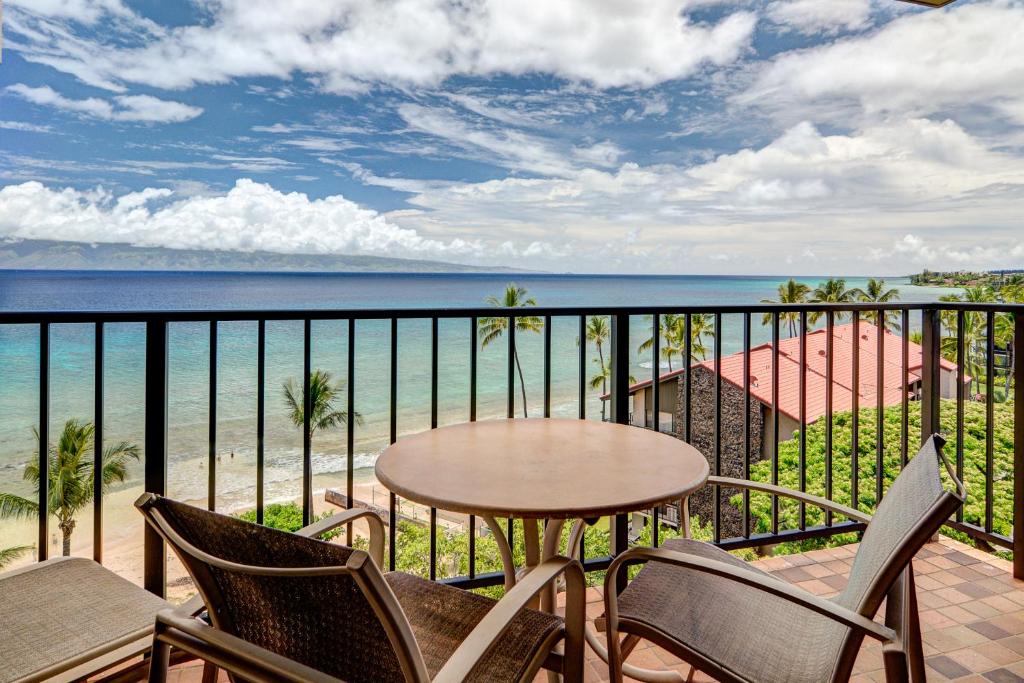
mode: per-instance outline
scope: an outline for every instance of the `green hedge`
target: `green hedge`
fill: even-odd
[[[968,494],[964,509],[964,520],[984,527],[985,516],[985,439],[986,417],[984,403],[966,402],[964,408],[964,480]],[[1012,523],[1013,430],[1013,403],[1001,403],[994,406],[994,467],[993,530],[998,533],[1010,536]],[[858,509],[869,512],[875,508],[877,410],[873,409],[859,410],[858,487]],[[851,502],[852,411],[833,415],[832,499],[849,506]],[[825,420],[821,419],[806,429],[806,472],[807,492],[825,496]],[[894,406],[883,411],[883,490],[887,489],[899,471],[901,460],[901,406]],[[792,439],[779,444],[779,484],[794,489],[799,486],[799,438],[796,434]],[[755,532],[771,531],[771,498],[763,494],[751,494],[751,517]],[[956,445],[955,424],[956,406],[954,401],[941,401],[941,424],[948,439],[944,452],[955,463]],[[779,552],[794,552],[855,541],[856,535],[849,534],[831,539],[814,539],[798,543],[783,544]],[[780,498],[779,522],[781,529],[798,528],[798,504]],[[908,414],[911,445],[908,456],[913,457],[920,432],[920,402],[910,402]],[[750,479],[767,482],[771,480],[771,461],[767,460],[752,465]],[[824,514],[818,509],[807,506],[806,516],[807,526],[824,524]],[[736,495],[730,501],[741,509],[743,496]]]
[[[302,518],[302,507],[292,502],[268,504],[264,508],[264,522],[265,526],[290,532],[295,532],[303,527]],[[238,518],[252,523],[256,523],[256,510],[253,509],[234,515]],[[323,534],[322,539],[329,540],[334,539],[343,533],[344,527]],[[330,515],[329,512],[313,517],[311,523],[319,520]]]

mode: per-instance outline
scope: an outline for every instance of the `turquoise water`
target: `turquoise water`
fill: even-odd
[[[525,286],[542,306],[673,305],[754,303],[773,295],[782,277],[632,276],[579,276],[524,274],[269,274],[0,271],[0,311],[39,310],[168,310],[470,307],[483,305],[485,296],[500,293],[508,281]],[[234,509],[253,505],[255,498],[256,322],[221,323],[218,332],[218,507]],[[203,500],[206,494],[207,456],[209,329],[206,323],[179,323],[170,328],[169,493],[188,500]],[[326,369],[339,381],[355,381],[355,406],[363,421],[355,430],[356,466],[365,476],[388,437],[389,321],[358,321],[355,326],[355,378],[346,378],[347,320],[313,322],[313,367]],[[38,418],[38,330],[35,326],[0,326],[0,490],[29,493],[20,472],[36,448],[31,430]],[[281,388],[286,379],[302,377],[302,322],[267,323],[266,432],[266,479],[268,500],[295,498],[301,492],[301,432],[288,419]],[[106,442],[121,440],[143,443],[144,327],[139,324],[109,324],[105,331]],[[69,418],[93,419],[93,329],[91,325],[56,325],[51,330],[51,435]],[[413,433],[430,427],[430,339],[427,319],[399,321],[398,432]],[[469,416],[469,319],[440,320],[438,411],[441,424],[463,421]],[[554,415],[575,416],[578,410],[577,319],[554,319],[552,333],[552,403]],[[478,417],[505,416],[507,351],[503,341],[479,351]],[[314,437],[315,488],[338,482],[346,467],[345,432],[342,428]],[[542,335],[518,336],[530,415],[542,411]],[[740,350],[741,317],[725,316],[721,341],[724,354]],[[910,287],[905,280],[891,279],[905,301],[931,301],[949,290]],[[632,321],[631,348],[649,337],[649,323],[639,316]],[[631,358],[632,372],[639,379],[651,376],[651,357],[647,354]],[[587,391],[588,415],[601,416],[600,390]],[[769,331],[754,320],[753,343],[767,341]],[[597,348],[587,348],[588,375],[597,372]],[[141,467],[135,467],[128,486],[138,485]],[[864,279],[847,279],[850,287],[863,285]],[[517,415],[524,413],[517,385]],[[825,278],[803,277],[812,285]]]

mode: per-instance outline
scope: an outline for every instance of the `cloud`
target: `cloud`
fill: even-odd
[[[641,3],[607,3],[598,9],[586,0],[504,2],[495,0],[456,4],[447,0],[352,0],[326,3],[319,0],[286,3],[228,0],[204,5],[208,15],[202,23],[161,29],[154,39],[137,46],[131,35],[85,35],[59,17],[73,14],[56,12],[42,18],[31,10],[12,6],[10,29],[20,38],[14,46],[27,60],[52,66],[95,86],[116,89],[129,82],[167,89],[189,88],[198,83],[226,83],[236,78],[265,77],[288,79],[297,73],[307,74],[321,90],[337,93],[355,93],[377,84],[432,88],[455,75],[477,76],[547,74],[604,88],[626,86],[646,87],[695,74],[706,65],[721,66],[735,61],[749,48],[756,21],[754,13],[738,10],[714,22],[694,22],[686,13],[692,5],[681,0],[653,0]]]
[[[801,50],[785,52],[759,68],[751,86],[732,100],[736,104],[766,109],[784,120],[807,118],[846,125],[896,114],[919,116],[957,112],[976,120],[978,111],[1010,120],[1017,125],[1024,125],[1024,52],[1018,47],[1024,43],[1024,2],[1012,1],[956,5],[941,11],[907,13],[872,32]],[[816,4],[829,7],[831,2]]]
[[[49,125],[40,125],[17,121],[0,120],[0,129],[15,130],[25,132],[50,133],[54,131]]]
[[[511,129],[496,129],[472,125],[459,118],[448,109],[408,103],[398,106],[398,112],[411,131],[427,134],[442,139],[465,155],[509,168],[546,175],[563,176],[572,172],[572,164],[547,141],[535,136]]]
[[[995,241],[987,240],[984,244],[968,243],[958,240],[937,243],[933,240],[927,240],[915,234],[909,233],[892,243],[890,249],[873,249],[870,256],[874,260],[884,262],[897,259],[906,264],[927,268],[937,263],[954,268],[998,267],[1013,263],[1024,257],[1024,242],[1019,239],[999,240]]]
[[[768,5],[766,12],[768,19],[784,32],[793,31],[807,35],[836,33],[842,30],[851,31],[863,29],[870,25],[871,5],[870,0],[829,0],[825,2],[818,0],[776,0]]]
[[[538,246],[525,245],[522,249],[504,241],[491,247],[476,239],[428,239],[411,229],[398,227],[379,213],[361,207],[339,195],[313,200],[303,193],[282,193],[267,185],[241,178],[227,194],[189,196],[174,202],[171,189],[150,188],[117,196],[101,188],[85,191],[68,188],[54,190],[34,181],[0,188],[0,236],[7,239],[41,239],[96,243],[122,243],[144,246],[249,252],[258,251],[304,254],[369,254],[410,257],[443,258],[486,255],[496,248],[515,256]]]
[[[125,18],[134,16],[130,9],[125,6],[121,0],[8,0],[10,7],[21,7],[39,16],[51,18],[68,19],[87,25],[92,25],[105,15]]]
[[[112,121],[155,123],[170,123],[190,120],[200,115],[204,109],[177,102],[164,100],[148,95],[118,95],[113,98],[114,103],[104,99],[93,97],[82,99],[73,99],[65,97],[48,86],[32,87],[19,83],[7,86],[6,91],[14,94],[34,104],[53,107],[98,119]]]
[[[424,231],[494,240],[511,233],[523,240],[538,239],[557,246],[572,245],[574,270],[616,270],[652,272],[717,272],[717,255],[730,254],[746,273],[774,273],[787,257],[812,254],[819,267],[850,274],[904,272],[913,260],[890,248],[887,261],[873,255],[880,245],[888,245],[910,231],[942,236],[949,249],[932,252],[931,267],[957,264],[958,253],[976,254],[988,266],[1010,266],[1020,249],[1018,203],[1024,199],[1024,163],[1020,156],[990,148],[953,122],[916,119],[872,126],[849,134],[825,134],[809,122],[798,123],[768,143],[691,165],[624,163],[609,171],[585,167],[558,178],[509,178],[476,182],[411,182],[402,188],[414,195],[407,201],[419,210],[387,214],[395,223]],[[365,173],[357,178],[369,184],[401,187],[401,181]],[[564,269],[566,264],[537,257],[528,265]],[[982,234],[993,248],[983,253],[972,248]]]

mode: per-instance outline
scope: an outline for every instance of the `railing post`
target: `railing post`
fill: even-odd
[[[940,358],[940,339],[941,333],[939,311],[934,308],[924,308],[922,312],[922,369],[921,380],[922,384],[921,407],[921,443],[938,431],[940,426],[940,399],[941,395]]]
[[[1013,491],[1014,495],[1013,514],[1013,577],[1019,579],[1024,579],[1024,370],[1022,366],[1020,354],[1024,349],[1024,315],[1014,312],[1014,334],[1012,351],[1014,379],[1014,478]]]
[[[611,421],[620,424],[629,424],[630,406],[629,384],[630,354],[629,331],[629,315],[624,313],[611,315]],[[611,555],[615,556],[628,549],[628,516],[623,514],[615,517],[613,521],[610,547]],[[617,589],[620,593],[626,586],[626,572],[620,572],[617,579]],[[653,390],[658,391],[656,385]]]
[[[38,536],[37,557],[40,562],[48,559],[49,529],[48,525],[50,513],[48,509],[49,467],[48,454],[49,450],[50,370],[50,323],[45,322],[40,325],[39,338],[39,404],[38,447]]]
[[[144,480],[146,492],[164,495],[166,490],[168,347],[167,322],[163,320],[150,320],[146,324],[145,409],[145,453]],[[164,596],[166,581],[166,552],[162,538],[150,526],[146,524],[144,539],[144,588],[157,595]]]

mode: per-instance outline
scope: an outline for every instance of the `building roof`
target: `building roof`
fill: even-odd
[[[884,406],[900,403],[910,384],[920,379],[923,351],[920,345],[908,341],[908,386],[903,383],[902,350],[903,338],[887,331],[883,334],[882,363],[882,393]],[[809,424],[826,414],[827,366],[826,352],[827,329],[820,329],[806,334],[806,420]],[[833,326],[833,380],[832,399],[834,412],[849,411],[853,405],[853,323]],[[793,337],[779,341],[779,372],[778,411],[796,420],[800,420],[800,337]],[[861,408],[876,405],[878,389],[878,327],[862,320],[859,324],[859,362],[857,391]],[[751,349],[749,385],[752,397],[767,406],[772,406],[772,344],[768,343]],[[740,352],[721,358],[722,380],[742,389],[747,385],[743,374],[744,353]],[[661,383],[685,373],[685,368],[660,375]],[[648,380],[631,385],[630,394],[650,386],[653,381]],[[945,359],[940,359],[941,368],[954,372],[957,366]],[[714,371],[714,360],[706,360],[694,365]]]

